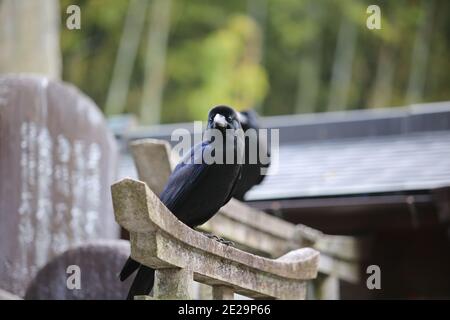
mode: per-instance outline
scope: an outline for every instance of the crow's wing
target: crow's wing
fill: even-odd
[[[161,201],[173,212],[176,211],[177,207],[183,200],[195,187],[198,182],[205,174],[209,166],[202,164],[195,164],[195,159],[202,155],[203,148],[206,147],[206,143],[201,143],[193,147],[189,152],[176,167],[170,176],[165,188],[160,196]],[[123,281],[128,278],[131,274],[141,266],[141,264],[129,257],[122,269],[119,275],[119,279]],[[192,160],[189,164],[188,160]]]
[[[228,196],[227,197],[223,205],[227,204],[229,201],[233,196],[236,190],[236,188],[240,181],[242,176],[242,164],[239,168],[238,176],[235,180],[233,185]]]
[[[198,184],[205,176],[210,166],[203,163],[202,158],[198,162],[199,157],[203,157],[204,148],[210,147],[208,143],[203,142],[193,147],[189,152],[176,167],[170,176],[167,184],[160,196],[160,200],[164,203],[166,207],[174,213],[177,211],[178,206],[182,204],[185,198],[195,189]],[[146,282],[142,285],[146,288],[140,288],[139,282],[148,277],[151,272],[149,271],[140,264],[129,257],[119,275],[120,280],[123,281],[131,275],[134,271],[140,267],[139,271],[130,290],[129,297],[134,295],[139,291],[145,291],[150,284],[150,282]]]
[[[191,193],[206,176],[210,166],[204,163],[203,160],[198,157],[203,157],[203,153],[205,149],[210,147],[209,144],[204,142],[195,146],[185,158],[178,164],[169,178],[169,180],[160,197],[161,200],[169,210],[176,214],[178,208]],[[191,162],[187,162],[189,158]]]

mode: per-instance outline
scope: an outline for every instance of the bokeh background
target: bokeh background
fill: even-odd
[[[333,261],[328,271],[321,270],[316,293],[327,299],[450,298],[450,37],[449,0],[319,0],[0,0],[0,177],[4,183],[0,184],[0,300],[6,291],[20,298],[59,299],[123,299],[129,286],[116,280],[116,275],[128,255],[127,233],[120,233],[111,209],[111,183],[125,177],[139,178],[129,144],[142,138],[169,140],[174,129],[192,129],[192,120],[205,120],[208,110],[216,104],[228,104],[239,110],[254,108],[261,116],[261,127],[280,130],[279,173],[268,176],[245,196],[246,204],[291,223],[292,228],[302,227],[318,239],[300,245],[313,245]],[[76,294],[65,287],[66,265],[76,258],[84,268],[88,286]],[[382,290],[371,290],[366,286],[367,266],[376,265],[382,269]],[[381,10],[381,29],[367,29],[368,5],[378,5]],[[79,8],[80,29],[70,27]],[[279,257],[279,253],[266,252],[266,256]]]
[[[198,0],[155,0],[150,2],[138,0],[101,0],[87,1],[61,0],[61,18],[68,15],[64,12],[69,4],[80,5],[82,15],[81,30],[61,29],[62,78],[76,85],[93,98],[107,115],[126,113],[134,113],[142,124],[178,122],[204,118],[211,105],[225,102],[239,109],[254,107],[263,115],[273,115],[398,106],[422,102],[449,100],[450,62],[448,55],[450,48],[450,3],[444,0],[422,0],[375,1],[251,0],[210,1]],[[381,7],[382,30],[369,30],[366,26],[367,8],[372,3]]]

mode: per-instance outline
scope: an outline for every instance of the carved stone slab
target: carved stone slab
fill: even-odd
[[[23,297],[28,283],[40,268],[52,257],[70,247],[92,239],[105,238],[117,238],[118,230],[113,218],[109,188],[114,178],[117,158],[116,144],[106,125],[102,115],[95,103],[73,86],[36,76],[20,75],[2,75],[0,81],[0,288]]]

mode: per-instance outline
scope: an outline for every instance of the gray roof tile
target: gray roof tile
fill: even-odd
[[[263,127],[280,129],[280,144],[279,171],[275,174],[267,176],[261,185],[254,187],[245,197],[249,200],[259,200],[327,196],[351,195],[422,190],[445,186],[450,186],[450,101],[396,108],[350,111],[304,115],[294,115],[262,118]],[[149,137],[170,140],[170,133],[175,129],[180,127],[192,130],[192,123],[162,125],[138,129],[125,135],[124,142],[144,137]],[[123,154],[119,176],[129,176],[137,178],[133,162],[129,154]]]
[[[450,131],[441,131],[439,132],[424,132],[405,135],[400,135],[320,141],[284,144],[280,146],[279,164],[277,173],[266,177],[262,184],[253,188],[246,196],[247,200],[290,198],[358,194],[415,190],[421,190],[450,185]]]

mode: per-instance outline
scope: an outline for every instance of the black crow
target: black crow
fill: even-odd
[[[225,106],[217,106],[210,111],[208,117],[208,124],[202,142],[193,147],[175,168],[170,176],[166,185],[160,196],[161,200],[170,211],[181,221],[192,228],[203,224],[216,214],[219,209],[229,201],[233,194],[237,182],[240,177],[243,159],[244,145],[243,133],[237,114],[232,108]],[[139,270],[130,288],[127,299],[132,299],[136,295],[148,295],[152,289],[154,280],[154,270],[138,263],[129,257],[120,274],[120,280],[124,280],[137,269]],[[228,153],[233,155],[232,163],[226,162]],[[212,157],[217,157],[215,162]]]
[[[242,176],[236,187],[233,197],[243,201],[245,193],[254,186],[260,184],[266,175],[261,174],[261,169],[269,167],[271,161],[264,161],[265,159],[261,158],[260,155],[266,155],[263,157],[270,159],[270,153],[266,139],[260,139],[258,130],[260,129],[257,113],[251,109],[238,114],[242,128],[246,134],[245,139],[245,162],[242,169]],[[254,137],[250,134],[249,129],[254,129]],[[255,146],[250,146],[251,143],[255,143]]]

